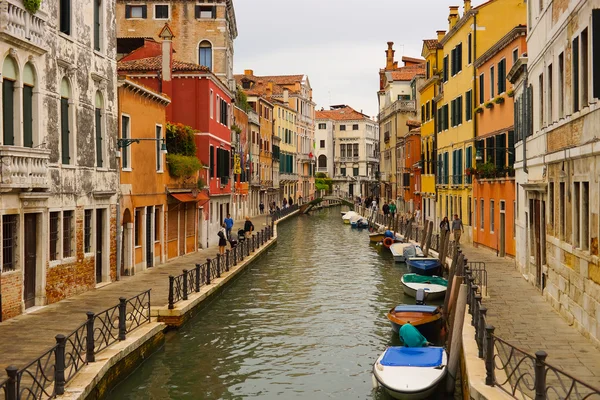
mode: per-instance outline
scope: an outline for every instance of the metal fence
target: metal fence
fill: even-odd
[[[278,210],[275,211],[270,214],[272,222],[274,222],[298,210],[299,208],[298,204],[293,204],[292,206]]]
[[[88,363],[95,361],[95,355],[117,341],[125,340],[127,334],[143,324],[150,321],[150,289],[138,295],[128,299],[122,297],[117,305],[99,313],[88,312],[86,321],[67,336],[60,334],[55,336],[56,344],[45,352],[39,357],[20,369],[13,366],[6,367],[8,378],[0,384],[0,397],[8,400],[51,399],[64,393],[65,385],[72,380],[79,370]]]
[[[192,293],[199,293],[202,287],[210,285],[213,280],[221,277],[221,274],[228,271],[258,249],[266,244],[273,236],[273,228],[272,224],[242,241],[231,249],[227,249],[223,255],[217,254],[215,258],[206,260],[204,264],[196,264],[194,268],[189,270],[185,269],[180,275],[174,276],[169,276],[169,285],[168,308],[173,310],[175,303],[187,300]],[[284,216],[294,211],[285,211],[294,208],[290,207],[281,211],[286,212]]]

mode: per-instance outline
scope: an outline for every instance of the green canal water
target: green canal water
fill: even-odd
[[[388,399],[387,393],[372,389],[371,376],[372,364],[387,346],[399,344],[384,314],[392,307],[403,302],[414,303],[414,299],[404,297],[399,279],[406,270],[402,264],[395,264],[390,253],[370,244],[367,231],[354,230],[342,223],[339,207],[320,211],[310,216],[302,215],[278,225],[278,243],[252,265],[211,304],[175,334],[169,334],[164,347],[147,360],[109,395],[109,399],[235,399],[250,398],[273,399]]]

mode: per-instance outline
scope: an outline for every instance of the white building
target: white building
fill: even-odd
[[[600,194],[598,179],[600,172],[600,148],[597,128],[600,124],[600,51],[592,51],[600,41],[600,0],[542,1],[538,2],[528,2],[528,56],[520,60],[526,67],[515,66],[511,72],[513,80],[521,80],[521,87],[527,87],[530,99],[523,99],[522,90],[518,91],[516,160],[517,204],[519,204],[517,234],[517,264],[526,279],[538,288],[557,311],[584,334],[600,345],[600,268],[598,249]]]
[[[326,172],[334,181],[333,190],[335,194],[351,196],[366,196],[370,195],[376,182],[376,173],[379,167],[378,147],[379,143],[379,124],[367,116],[345,105],[332,106],[330,110],[316,111],[317,136],[316,151],[318,172]]]

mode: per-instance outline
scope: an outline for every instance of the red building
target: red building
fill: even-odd
[[[397,173],[400,178],[398,181],[398,196],[400,201],[399,208],[400,212],[408,212],[415,213],[420,210],[421,200],[421,148],[420,123],[416,121],[408,120],[407,125],[409,132],[403,136],[398,136],[397,149]]]
[[[173,36],[170,27],[166,24],[159,36],[163,40],[161,44],[151,40],[145,40],[144,45],[128,54],[119,61],[118,73],[140,81],[144,85],[158,92],[168,95],[172,102],[167,108],[167,121],[191,126],[196,132],[197,156],[206,168],[200,173],[210,196],[209,210],[204,210],[205,222],[201,228],[199,245],[206,246],[218,242],[217,232],[223,220],[230,212],[231,190],[230,176],[231,164],[231,136],[232,94],[228,89],[208,68],[195,64],[178,61],[171,40]]]

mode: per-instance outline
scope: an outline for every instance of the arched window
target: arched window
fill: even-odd
[[[199,48],[199,64],[208,68],[212,71],[212,46],[209,42],[205,40],[200,43]]]
[[[318,167],[321,168],[327,168],[327,157],[324,155],[320,155],[318,158]]]
[[[5,58],[2,69],[2,107],[3,129],[3,145],[14,145],[15,113],[14,95],[15,91],[15,85],[18,78],[18,69],[17,64],[12,57],[9,56]]]
[[[36,84],[36,79],[34,67],[29,63],[27,63],[24,68],[23,75],[23,147],[33,147],[34,107],[34,88]]]
[[[95,126],[96,148],[96,167],[103,167],[103,123],[102,119],[103,115],[102,111],[103,109],[103,98],[101,92],[97,90],[95,98]]]
[[[61,94],[60,109],[61,142],[61,155],[63,164],[70,164],[71,156],[70,149],[71,133],[69,105],[71,94],[71,89],[67,78],[63,78],[61,82],[60,93]]]

